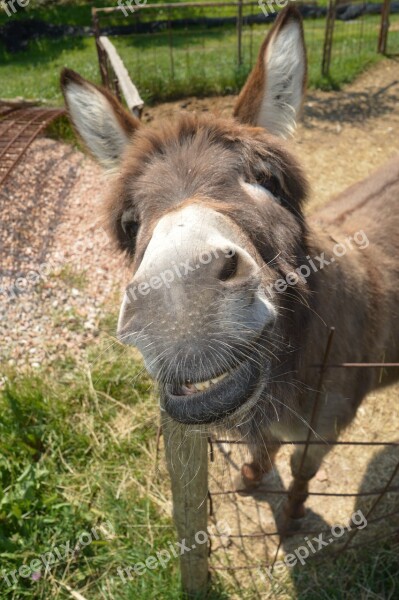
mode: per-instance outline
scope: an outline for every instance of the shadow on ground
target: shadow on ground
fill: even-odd
[[[359,597],[388,598],[399,597],[399,564],[397,556],[399,544],[399,447],[387,446],[377,453],[369,463],[358,492],[365,495],[374,490],[383,491],[387,483],[392,491],[382,494],[357,496],[352,519],[359,527],[352,526],[351,531],[342,533],[342,527],[350,523],[352,515],[348,515],[348,523],[337,523],[335,528],[325,521],[322,516],[311,509],[303,520],[288,523],[282,509],[281,496],[269,495],[266,489],[257,491],[254,495],[258,502],[267,502],[272,510],[281,539],[281,550],[275,556],[275,575],[271,572],[264,571],[264,582],[266,586],[271,585],[275,593],[283,594],[278,573],[284,557],[293,556],[290,576],[295,598],[299,600],[315,600],[321,598],[336,599],[353,598],[356,589]],[[282,478],[276,469],[272,484],[273,489],[285,489]],[[340,575],[345,576],[345,585],[347,592],[336,582]],[[294,535],[285,535],[288,527]]]
[[[355,124],[363,123],[368,119],[374,117],[379,117],[394,112],[399,103],[399,77],[384,87],[378,87],[370,86],[360,91],[351,90],[347,92],[343,91],[338,94],[334,92],[327,92],[324,99],[319,92],[316,93],[308,92],[304,109],[304,114],[303,125],[307,128],[319,127],[319,121],[325,121]],[[399,57],[391,59],[399,64]]]

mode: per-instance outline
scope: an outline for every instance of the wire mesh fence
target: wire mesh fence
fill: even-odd
[[[286,528],[283,507],[288,495],[289,470],[283,466],[283,461],[288,465],[289,445],[283,443],[282,458],[279,465],[261,486],[251,494],[236,487],[241,465],[248,460],[248,454],[244,445],[224,440],[213,440],[210,476],[211,520],[217,523],[223,520],[229,523],[229,534],[222,532],[212,546],[210,570],[226,572],[234,581],[238,571],[247,571],[246,584],[258,591],[266,573],[287,554],[293,554],[311,538],[322,535],[325,542],[320,552],[307,552],[309,560],[330,560],[348,549],[354,549],[378,541],[392,539],[394,543],[399,543],[399,442],[376,441],[372,443],[349,440],[339,442],[328,461],[328,471],[341,473],[339,480],[333,485],[324,471],[317,477],[308,500],[308,513],[303,524],[291,522],[290,529]],[[356,464],[363,477],[357,473],[349,480],[348,471],[355,452],[358,454]]]
[[[330,29],[331,54],[326,72],[333,80],[339,79],[339,73],[355,74],[378,59],[378,51],[380,43],[384,46],[381,39],[383,35],[383,21],[381,15],[384,6],[375,0],[368,2],[361,0],[353,0],[349,3],[343,3],[335,2],[331,10],[327,13],[326,24],[326,34],[324,52],[328,52],[329,34]],[[399,22],[399,17],[394,13],[395,7],[391,6],[387,9],[392,13],[389,18],[390,26],[387,32],[387,40],[386,49],[381,51],[389,53],[388,46],[393,54],[397,45],[396,26]]]
[[[388,19],[387,17],[388,24],[387,43],[385,51],[388,56],[399,56],[399,17],[398,12],[399,4],[396,2],[396,10],[397,11],[393,12],[393,4],[390,5],[390,10],[388,13]]]
[[[275,17],[278,8],[271,3],[265,4],[252,0],[248,2],[235,1],[217,2],[193,2],[169,4],[144,4],[125,14],[116,8],[94,10],[95,17],[101,21],[101,28],[110,35],[130,74],[145,100],[161,100],[193,95],[202,95],[235,92],[240,89],[255,61],[261,44]],[[355,0],[348,5],[333,5],[333,27],[331,33],[331,50],[327,68],[322,76],[322,66],[325,59],[327,30],[329,22],[327,7],[309,3],[295,3],[304,17],[305,39],[308,51],[310,86],[338,84],[350,80],[365,67],[378,59],[377,48],[381,25],[381,4],[372,4]],[[399,49],[399,17],[391,7],[390,26],[387,42],[387,52],[394,53]]]
[[[387,556],[396,555],[399,544],[399,440],[397,436],[398,410],[392,403],[392,393],[380,391],[372,393],[358,409],[356,418],[338,439],[324,439],[317,433],[322,404],[327,400],[324,387],[338,369],[376,371],[379,384],[389,383],[399,369],[399,363],[333,363],[329,360],[335,329],[330,328],[321,364],[308,366],[319,373],[305,435],[301,439],[265,441],[270,455],[273,444],[280,450],[277,459],[256,487],[246,487],[242,475],[242,464],[253,462],[247,440],[216,436],[207,430],[178,425],[174,428],[164,414],[163,427],[164,441],[172,484],[175,523],[180,537],[194,549],[196,540],[194,533],[207,527],[213,533],[209,540],[209,562],[203,552],[196,558],[193,552],[181,560],[183,582],[191,586],[191,593],[201,591],[194,586],[207,581],[208,569],[230,589],[240,593],[232,597],[249,598],[292,598],[280,588],[288,585],[303,593],[319,577],[328,577],[330,561],[341,561],[348,569],[348,551],[352,561],[359,560],[363,549],[366,562],[374,559],[369,547],[377,544],[380,557],[382,548]],[[306,510],[300,519],[293,517],[291,506],[296,503],[295,482],[301,481],[301,465],[293,480],[290,466],[292,451],[302,450],[303,460],[313,445],[326,445],[329,450],[300,503],[306,502]],[[193,587],[192,574],[194,568],[197,579]],[[295,413],[302,422],[301,414]]]
[[[245,63],[240,64],[238,53],[237,26],[236,19],[237,3],[230,2],[209,7],[207,5],[166,8],[161,5],[153,7],[148,5],[134,18],[141,32],[132,34],[129,39],[120,37],[113,40],[134,82],[146,100],[182,97],[189,94],[198,95],[232,92],[238,89],[243,83],[250,67],[249,58],[245,51]]]
[[[241,465],[250,461],[246,441],[209,438],[210,452],[209,498],[211,519],[214,523],[229,522],[229,532],[222,531],[211,546],[209,569],[254,598],[264,598],[266,589],[270,590],[281,581],[279,573],[288,567],[295,573],[308,562],[338,559],[346,550],[358,550],[374,543],[384,544],[389,541],[391,549],[399,546],[399,440],[384,441],[367,439],[322,440],[309,434],[307,441],[280,442],[282,459],[267,475],[260,486],[250,492],[243,486],[240,473]],[[307,518],[298,521],[288,518],[286,507],[291,494],[289,461],[290,449],[293,445],[302,446],[305,455],[309,445],[327,444],[333,447],[326,463],[316,476],[309,492]],[[355,364],[329,365],[324,361],[320,373],[330,368],[363,369],[396,370],[399,365]],[[365,423],[360,415],[349,436],[358,431],[364,434]]]

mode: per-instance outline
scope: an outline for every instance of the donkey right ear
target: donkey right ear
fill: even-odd
[[[279,13],[274,25],[262,45],[259,53],[257,62],[239,96],[234,109],[234,116],[242,123],[263,127],[273,134],[286,137],[293,133],[299,113],[302,107],[306,84],[307,66],[302,21],[301,15],[295,7],[290,5]]]
[[[88,148],[103,166],[110,168],[117,166],[125,148],[134,132],[140,125],[140,121],[126,111],[111,93],[85,80],[77,73],[72,70],[64,68],[61,74],[61,85],[65,100],[72,123]]]

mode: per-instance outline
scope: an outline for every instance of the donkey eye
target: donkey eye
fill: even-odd
[[[279,197],[281,190],[280,182],[276,176],[272,176],[266,180],[265,179],[262,183],[262,187],[263,187],[272,194],[277,197]]]
[[[127,251],[129,254],[133,255],[135,251],[136,240],[138,232],[140,226],[139,222],[134,217],[133,210],[127,210],[122,216],[120,223],[120,243],[123,249]]]
[[[270,193],[279,204],[284,204],[284,194],[281,185],[280,181],[277,176],[272,176],[267,179],[263,180],[261,185],[266,191]]]
[[[135,221],[129,221],[121,224],[126,237],[130,240],[132,240],[132,241],[136,239],[139,227],[139,223]]]

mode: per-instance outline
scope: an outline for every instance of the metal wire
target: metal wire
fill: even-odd
[[[399,363],[355,363],[329,364],[328,357],[333,339],[334,331],[330,330],[325,352],[322,363],[310,367],[321,369],[312,413],[310,433],[305,441],[301,440],[286,442],[275,441],[269,444],[304,446],[304,457],[309,446],[314,445],[327,444],[333,446],[376,447],[399,448],[399,442],[391,440],[383,441],[368,441],[353,440],[343,441],[331,440],[323,441],[311,439],[313,429],[317,424],[318,406],[324,375],[329,368],[383,368],[390,369],[399,367]],[[241,522],[238,533],[230,533],[227,538],[232,543],[248,539],[263,541],[275,538],[277,542],[274,556],[272,561],[254,564],[245,552],[248,564],[236,566],[229,557],[227,566],[220,563],[213,563],[210,567],[211,571],[225,571],[231,573],[237,583],[234,571],[251,571],[267,567],[272,569],[276,562],[281,545],[285,536],[322,535],[332,533],[330,528],[316,530],[312,528],[293,530],[289,528],[287,522],[273,531],[264,531],[258,511],[259,525],[262,531],[253,533],[244,533]],[[373,525],[399,515],[399,509],[371,518],[387,493],[397,494],[399,490],[399,485],[392,485],[395,478],[399,473],[399,460],[386,481],[382,487],[365,491],[351,492],[331,491],[333,492],[315,491],[309,492],[308,496],[317,497],[346,498],[374,498],[371,506],[364,516],[368,526]],[[359,528],[355,527],[348,533],[346,541],[335,550],[321,556],[317,556],[317,560],[323,560],[327,557],[338,557],[345,551],[363,547],[366,542],[353,543],[354,538],[359,535]],[[238,449],[247,446],[245,441],[209,437],[211,462],[215,463],[215,446],[223,451],[229,461],[229,468],[234,463],[221,445],[232,445]],[[248,490],[233,487],[229,490],[221,489],[209,492],[209,497],[212,504],[212,512],[214,520],[218,516],[213,497],[229,496],[233,498],[237,494],[246,493],[248,498]],[[267,489],[264,493],[275,497],[282,496],[287,497],[291,491],[284,489]],[[368,544],[387,539],[399,533],[399,529],[389,533],[372,538]],[[256,489],[252,494],[256,501]],[[236,510],[239,514],[237,502],[233,500],[236,505]],[[229,550],[225,548],[225,556]],[[223,533],[218,536],[223,538]]]

